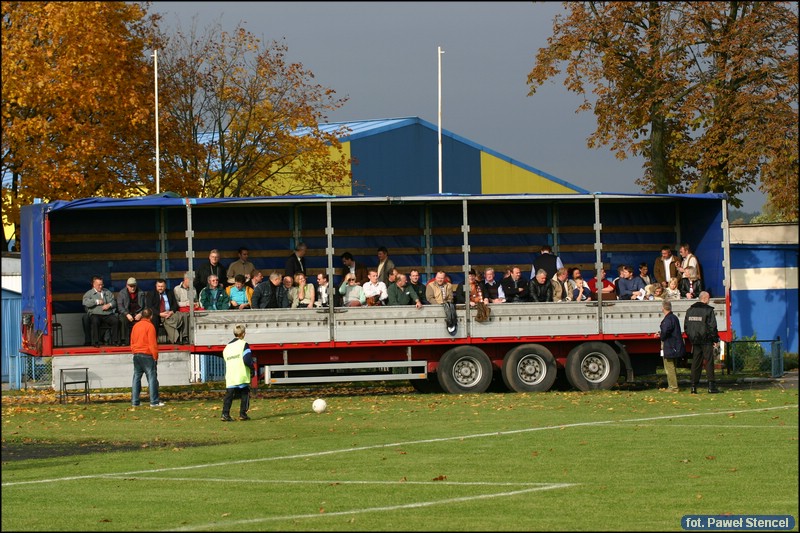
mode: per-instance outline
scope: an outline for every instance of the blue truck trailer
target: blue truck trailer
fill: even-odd
[[[169,291],[206,261],[211,249],[218,249],[226,265],[235,259],[238,247],[248,247],[249,258],[262,273],[282,272],[287,258],[299,241],[307,244],[306,269],[312,282],[318,272],[328,273],[332,288],[341,284],[341,253],[350,252],[361,265],[376,266],[376,248],[385,246],[399,271],[419,270],[425,282],[442,269],[463,292],[469,270],[492,267],[499,273],[516,264],[527,277],[542,245],[549,244],[566,266],[579,268],[586,279],[595,278],[602,268],[615,275],[618,265],[653,264],[663,246],[689,243],[702,266],[703,281],[712,296],[722,341],[730,341],[730,259],[726,197],[718,194],[660,195],[603,193],[558,195],[445,195],[378,197],[305,196],[244,198],[184,198],[169,194],[122,199],[97,198],[34,204],[22,208],[22,353],[80,362],[99,368],[106,357],[130,355],[128,346],[84,346],[82,297],[96,275],[114,292],[124,289],[127,278],[135,277],[141,290],[153,291],[156,279],[166,279]],[[594,300],[585,302],[491,303],[489,320],[477,321],[475,309],[462,303],[455,306],[456,331],[447,329],[448,314],[442,305],[310,308],[306,309],[189,310],[189,345],[171,345],[162,339],[161,353],[220,355],[236,323],[246,324],[248,339],[268,384],[407,379],[420,391],[483,392],[496,382],[515,391],[547,391],[560,373],[578,390],[608,389],[622,380],[653,373],[661,364],[657,332],[662,316],[659,301]],[[692,300],[676,300],[672,308],[681,320]]]

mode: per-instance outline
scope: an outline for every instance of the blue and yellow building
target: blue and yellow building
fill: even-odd
[[[345,127],[350,133],[341,138],[345,157],[351,158],[352,183],[338,194],[345,195],[390,196],[435,194],[439,192],[439,176],[438,127],[417,117],[407,117],[321,124],[322,131],[333,132]],[[581,194],[589,191],[443,129],[442,134],[442,192],[453,194],[508,194],[525,193],[548,194]]]

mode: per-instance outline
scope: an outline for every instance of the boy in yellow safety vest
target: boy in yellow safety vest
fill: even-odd
[[[235,397],[240,397],[240,410],[239,419],[243,421],[251,420],[247,413],[249,406],[249,393],[251,378],[256,372],[255,365],[249,345],[244,339],[247,328],[242,324],[235,324],[234,329],[234,339],[228,343],[223,352],[223,356],[226,366],[226,393],[223,403],[222,421],[229,422],[233,420],[230,415],[230,410]]]

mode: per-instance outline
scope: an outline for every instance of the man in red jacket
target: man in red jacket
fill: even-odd
[[[158,346],[156,329],[152,322],[153,314],[151,308],[144,308],[141,318],[133,327],[130,334],[134,369],[132,387],[132,407],[140,406],[141,380],[143,373],[147,376],[151,407],[161,407],[165,405],[159,399],[157,372]]]

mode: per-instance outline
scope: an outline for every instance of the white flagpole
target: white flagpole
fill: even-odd
[[[441,57],[444,52],[439,45],[438,50],[438,129],[438,178],[439,194],[442,194],[442,129],[441,122],[442,124],[442,97],[441,88],[442,82],[441,61]]]
[[[160,194],[160,171],[159,162],[160,158],[159,151],[159,134],[158,89],[158,78],[157,55],[157,49],[155,49],[152,55],[154,59],[154,69],[155,91],[155,172],[156,194]]]

